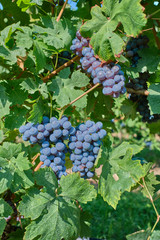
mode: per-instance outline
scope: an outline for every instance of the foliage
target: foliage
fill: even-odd
[[[138,191],[143,192],[142,207],[136,199],[136,213],[130,219],[130,229],[118,239],[124,239],[126,234],[129,240],[146,238],[150,235],[150,240],[159,239],[159,230],[153,226],[156,220],[152,215],[139,224],[138,208],[145,210],[153,205],[153,209],[160,211],[151,199],[159,201],[158,189],[160,183],[152,171],[153,163],[157,163],[160,148],[159,133],[160,120],[152,123],[144,123],[136,109],[137,105],[128,99],[128,93],[115,99],[110,96],[103,95],[100,86],[94,87],[90,75],[81,69],[79,58],[69,50],[77,31],[80,30],[82,36],[90,40],[90,45],[99,59],[105,64],[119,62],[127,82],[131,78],[138,78],[140,72],[147,72],[150,76],[147,82],[149,94],[148,98],[150,110],[156,115],[160,114],[159,104],[159,97],[160,93],[159,82],[160,61],[159,52],[160,41],[159,34],[158,6],[154,6],[150,1],[104,0],[102,4],[96,0],[79,0],[76,4],[76,9],[72,8],[72,0],[67,4],[61,15],[62,6],[49,0],[1,0],[0,18],[1,22],[0,31],[0,236],[4,239],[44,239],[67,240],[90,236],[90,230],[95,234],[90,214],[98,221],[96,197],[98,193],[102,197],[98,202],[99,206],[103,205],[100,217],[108,223],[105,234],[100,234],[98,228],[96,237],[104,237],[117,239],[117,233],[113,233],[113,227],[119,229],[119,220],[110,223],[110,215],[115,216],[116,212],[121,212],[123,218],[127,219],[126,212],[127,208],[132,211],[131,202],[139,195],[127,192]],[[96,176],[92,179],[81,179],[79,173],[71,173],[72,163],[67,152],[65,160],[68,175],[58,180],[51,168],[39,168],[39,160],[40,145],[33,146],[23,141],[19,133],[18,128],[27,122],[40,123],[44,116],[61,118],[64,114],[68,117],[74,127],[90,119],[96,122],[101,121],[108,134],[104,140],[93,168],[96,172]],[[136,37],[144,32],[149,40],[148,47],[138,51],[140,58],[136,67],[130,67],[130,61],[124,53],[127,45],[131,38]],[[132,157],[142,157],[148,161],[143,164],[139,159],[133,161]],[[65,60],[65,65],[59,66],[60,60]],[[126,204],[126,209],[121,205],[125,198]],[[91,205],[96,203],[96,209]],[[69,56],[65,55],[69,51]],[[70,57],[75,59],[70,61]],[[100,229],[105,227],[100,225]]]

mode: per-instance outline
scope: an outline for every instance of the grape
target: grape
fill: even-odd
[[[33,123],[27,123],[25,126],[26,130],[29,130],[33,125]]]
[[[38,139],[36,137],[32,136],[30,138],[31,143],[37,143],[38,141]]]
[[[116,93],[120,91],[121,90],[121,86],[118,84],[117,84],[112,87],[112,91]]]
[[[87,150],[90,148],[90,143],[86,142],[83,143],[83,148]]]
[[[77,137],[77,140],[81,142],[84,140],[84,136],[81,134],[80,133]]]
[[[98,78],[94,78],[93,81],[94,84],[100,83],[100,80]]]
[[[49,148],[44,148],[43,150],[43,154],[47,156],[49,156],[51,152],[51,149]]]
[[[77,169],[78,171],[83,172],[84,171],[84,167],[80,165],[77,167]]]
[[[122,79],[120,75],[115,75],[114,78],[115,83],[117,83],[121,81]]]
[[[29,130],[31,136],[32,135],[37,135],[38,133],[38,132],[37,128],[33,127]],[[27,132],[27,131],[26,130],[26,132]],[[25,134],[25,133],[24,132],[24,134]]]
[[[51,142],[52,142],[56,143],[57,141],[57,139],[54,134],[51,134],[49,138]]]
[[[54,133],[53,133],[56,138],[60,138],[62,136],[62,132],[59,128],[58,130],[54,130]]]
[[[39,140],[43,140],[44,138],[44,137],[43,133],[39,132],[37,135],[37,139]]]
[[[92,126],[93,124],[93,122],[89,120],[86,122],[86,127],[88,127],[88,128]]]
[[[26,130],[24,133],[24,137],[28,139],[31,135],[31,134],[30,130]]]
[[[79,166],[81,163],[81,161],[75,160],[74,164],[77,166]]]
[[[44,162],[45,167],[46,166],[50,166],[51,161],[48,159],[47,158]]]
[[[62,130],[62,132],[63,136],[68,138],[69,134],[69,131],[66,129]]]
[[[83,48],[82,53],[82,54],[84,57],[87,52],[90,52],[91,49],[92,48],[87,47]]]
[[[69,147],[71,150],[75,149],[76,145],[75,146],[75,142],[71,142],[69,145]]]
[[[70,136],[69,141],[71,142],[75,142],[77,139],[77,137],[75,136]]]
[[[92,140],[94,141],[98,141],[99,139],[99,135],[97,133],[93,133],[95,134],[92,134]]]
[[[92,141],[92,137],[89,135],[85,135],[84,140],[87,142],[91,142]]]
[[[89,170],[90,169],[94,166],[93,162],[87,162],[86,166]]]
[[[106,75],[104,71],[99,71],[97,74],[97,78],[101,81],[103,81],[106,77]]]
[[[61,158],[59,157],[55,157],[54,159],[54,163],[58,165],[59,164],[61,163]]]
[[[69,121],[65,121],[63,124],[63,128],[68,130],[69,129],[71,128],[71,123]]]
[[[45,130],[43,133],[44,137],[48,137],[50,135],[49,131]]]
[[[59,141],[56,145],[56,149],[59,151],[63,151],[65,148],[65,144],[60,142]]]
[[[87,163],[88,161],[87,157],[83,157],[81,161],[83,164]]]
[[[71,127],[69,131],[70,136],[71,135],[74,135],[76,133],[76,129],[73,127]]]
[[[80,149],[83,148],[83,146],[82,142],[78,141],[77,141],[75,145],[77,149],[78,148]]]
[[[112,88],[108,87],[104,87],[102,91],[104,95],[111,95],[112,93]]]
[[[93,69],[97,69],[96,68],[101,66],[101,62],[99,61],[94,61],[92,64]]]
[[[79,130],[83,132],[88,129],[87,128],[84,124],[82,124],[79,126]]]
[[[77,154],[81,154],[82,152],[82,150],[78,148],[75,148],[74,153]]]
[[[45,148],[50,146],[50,143],[48,141],[44,141],[42,144],[42,148]]]
[[[24,126],[22,126],[19,128],[19,132],[22,134],[26,131],[26,127]]]
[[[112,87],[114,85],[115,81],[112,79],[108,79],[104,81],[103,84],[104,87]]]
[[[87,160],[91,162],[93,162],[95,160],[94,156],[90,155],[89,155]]]
[[[40,161],[44,162],[47,158],[47,156],[45,155],[40,155]]]
[[[49,123],[49,118],[45,116],[43,118],[43,122],[42,120],[43,124],[48,123]]]
[[[57,119],[56,117],[55,117],[51,117],[50,122],[51,123],[58,120]]]
[[[77,166],[74,166],[72,169],[73,172],[77,172],[78,170],[77,171]]]
[[[111,70],[110,70],[106,72],[106,78],[112,78],[110,79],[114,78],[115,73]]]
[[[99,129],[100,129],[104,126],[103,125],[101,122],[97,122],[96,125],[98,128]]]
[[[90,178],[92,178],[94,175],[94,173],[89,171],[87,173],[87,177]]]

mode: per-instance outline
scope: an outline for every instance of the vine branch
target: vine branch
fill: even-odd
[[[75,56],[75,57],[61,66],[52,72],[47,76],[43,78],[42,79],[44,83],[45,83],[59,72],[65,68],[69,66],[77,60],[79,59],[79,56]]]
[[[128,93],[134,93],[138,95],[143,95],[148,96],[149,95],[149,91],[145,90],[135,90],[131,88],[126,88]]]
[[[62,108],[57,109],[59,110],[63,110],[63,112],[71,105],[80,99],[93,90],[99,86],[100,86],[100,83],[98,83],[91,88],[75,99],[69,103],[69,104]]]
[[[68,0],[66,0],[63,5],[61,10],[56,20],[58,23],[60,19],[66,6],[68,2]]]
[[[43,164],[43,162],[40,162],[36,167],[34,170],[34,172],[38,171],[38,170]]]

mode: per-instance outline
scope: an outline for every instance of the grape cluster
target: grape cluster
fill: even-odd
[[[81,124],[77,127],[76,132],[74,135],[70,136],[69,140],[69,148],[71,152],[70,157],[71,161],[73,162],[73,166],[72,171],[75,172],[80,172],[80,176],[84,178],[90,178],[94,176],[94,172],[90,170],[93,168],[95,160],[96,160],[102,142],[101,140],[106,136],[106,132],[103,128],[102,130],[103,124],[100,122],[95,123],[92,121],[88,120],[85,124]]]
[[[132,67],[136,67],[137,64],[139,59],[140,59],[140,57],[138,53],[138,50],[148,47],[148,45],[147,45],[149,41],[148,37],[146,36],[144,36],[140,35],[139,37],[135,38],[132,37],[128,42],[126,47],[126,51],[124,53],[125,56],[131,59],[131,65]]]
[[[136,102],[137,104],[137,110],[140,114],[142,117],[142,121],[147,122],[152,122],[156,121],[160,119],[160,115],[159,114],[155,114],[151,115],[149,107],[148,102],[147,96],[143,95],[137,95],[136,93],[132,93],[129,97],[132,102]],[[130,79],[129,83],[126,84],[126,87],[134,89],[135,91],[140,90],[147,90],[147,81],[149,77],[149,73],[147,72],[143,72],[145,73],[139,73],[139,78],[134,79]]]
[[[41,155],[40,154],[40,159],[43,163],[42,167],[46,166],[51,167],[59,179],[60,179],[62,175],[66,175],[65,158],[65,153],[68,151],[66,145],[63,141],[69,139],[70,136],[74,135],[76,131],[75,129],[68,120],[68,118],[64,116],[59,120],[58,121],[56,117],[52,117],[50,120],[48,117],[43,117],[43,120],[41,124],[37,124],[29,123],[20,127],[18,131],[24,136],[22,137],[24,141],[30,141],[31,144],[39,143],[42,147],[40,151]]]
[[[93,83],[95,84],[100,83],[104,86],[102,91],[104,95],[111,95],[116,98],[117,96],[118,98],[120,94],[124,94],[126,92],[125,85],[125,79],[123,71],[122,71],[120,66],[113,63],[109,64],[105,63],[102,63],[95,55],[93,49],[88,46],[89,45],[89,41],[81,36],[79,30],[76,34],[77,37],[72,41],[72,45],[70,49],[79,56],[81,56],[80,62],[82,66],[83,69],[89,74],[90,74],[93,79]]]

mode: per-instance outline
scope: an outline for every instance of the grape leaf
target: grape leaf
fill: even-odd
[[[28,121],[36,123],[40,122],[39,123],[43,120],[42,119],[44,111],[44,105],[41,99],[40,99],[35,103],[33,104],[32,109],[30,113],[30,115],[28,119]]]
[[[0,237],[2,235],[6,225],[6,220],[4,218],[0,217]]]
[[[141,58],[142,59],[139,59],[137,66],[137,71],[140,72],[144,72],[149,71],[150,73],[154,73],[158,68],[158,67],[160,64],[160,57],[159,52],[158,52],[156,47],[152,46],[149,48],[145,48],[140,51],[139,50],[139,54]]]
[[[102,169],[102,173],[100,177],[99,186],[99,192],[102,196],[105,201],[114,208],[116,208],[117,204],[120,199],[121,194],[126,191],[130,191],[133,186],[137,184],[137,183],[141,178],[145,176],[145,171],[139,161],[133,161],[132,159],[133,149],[132,148],[128,148],[126,152],[126,146],[124,150],[122,147],[123,147],[121,143],[121,149],[120,147],[113,153],[112,153],[111,157],[104,165]],[[123,158],[121,157],[124,156]]]
[[[70,70],[67,74],[66,70],[62,70],[60,75],[53,79],[51,84],[49,86],[49,90],[54,92],[53,97],[53,99],[56,99],[56,102],[62,107],[70,103],[70,102],[78,97],[84,93],[82,90],[77,89],[77,88],[88,85],[89,81],[89,79],[85,74],[80,72],[81,71],[77,71],[72,74],[71,78],[69,78]],[[75,106],[79,108],[84,108],[87,104],[87,97],[85,96],[73,104]]]
[[[13,178],[14,177],[12,172],[8,171],[8,169],[6,170],[2,169],[1,171],[0,169],[0,193],[2,193],[8,189],[11,185]]]
[[[10,113],[10,114],[5,116],[5,127],[11,130],[15,130],[13,129],[18,128],[26,122],[26,115],[28,111],[27,109],[23,108],[14,107]]]
[[[10,216],[13,212],[12,207],[5,201],[3,200],[5,199],[0,198],[0,217],[6,217]]]
[[[60,183],[62,189],[61,190],[60,196],[67,197],[65,198],[75,199],[80,202],[82,203],[86,203],[89,201],[90,201],[96,197],[96,191],[93,186],[90,185],[89,182],[81,178],[80,178],[78,173],[69,174],[69,175],[65,177],[62,176],[59,183]]]
[[[38,41],[34,41],[34,45],[33,54],[35,55],[36,61],[36,66],[37,72],[38,72],[43,69],[45,68],[46,63],[46,59],[45,55],[43,51],[40,47]]]
[[[8,114],[9,114],[10,110],[10,108],[9,108],[11,104],[11,103],[8,96],[7,95],[6,91],[5,93],[5,89],[1,84],[0,86],[0,119],[4,116]]]
[[[25,239],[31,240],[39,236],[39,239],[45,239],[62,240],[60,239],[68,240],[73,239],[79,236],[81,231],[80,226],[80,220],[87,229],[88,222],[86,216],[80,215],[80,211],[79,207],[75,203],[75,201],[78,200],[85,203],[96,197],[96,192],[92,186],[85,180],[81,179],[78,173],[69,175],[65,177],[63,175],[59,182],[60,186],[58,186],[57,180],[53,171],[49,168],[43,168],[35,173],[35,177],[37,184],[42,185],[40,190],[33,188],[29,190],[27,195],[23,196],[18,209],[19,209],[20,213],[26,217],[30,217],[33,221],[27,226],[25,235]],[[48,221],[52,224],[52,228],[49,227],[51,226],[45,223]]]
[[[143,12],[142,7],[139,0],[131,1],[133,0],[124,0],[120,2],[117,0],[103,0],[103,7],[96,6],[91,9],[91,13],[92,19],[87,21],[80,29],[81,33],[84,37],[91,37],[91,43],[96,54],[97,54],[104,60],[108,60],[114,58],[114,54],[115,55],[119,54],[122,50],[123,44],[124,44],[123,39],[119,37],[116,33],[113,33],[120,21],[121,22],[127,35],[136,36],[141,30],[145,25],[147,21]]]
[[[150,240],[159,240],[160,238],[160,230],[157,230],[153,231],[153,232],[151,236]]]
[[[149,90],[149,94],[148,99],[150,108],[153,114],[160,114],[160,83],[154,83],[156,84],[151,84],[149,87],[148,92]]]
[[[15,38],[16,40],[16,45],[19,47],[24,47],[22,48],[30,49],[32,46],[33,45],[32,32],[31,28],[27,27],[23,27],[22,29],[21,27],[21,31],[17,31],[16,34]]]
[[[153,186],[153,185],[157,185],[160,184],[159,180],[158,182],[156,178],[156,177],[152,171],[151,173],[150,173],[144,178],[145,182],[146,185],[148,190],[152,197],[154,195],[155,189]],[[145,187],[144,189],[143,187],[142,191],[143,195],[148,197],[148,193]],[[142,185],[143,185],[143,181],[141,180]]]

